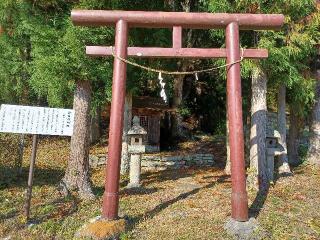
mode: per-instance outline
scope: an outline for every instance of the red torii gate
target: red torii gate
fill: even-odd
[[[115,26],[115,54],[113,72],[112,95],[110,122],[108,161],[106,172],[105,190],[103,200],[102,217],[111,220],[118,218],[119,192],[119,184],[124,105],[126,84],[126,64],[122,59],[129,57],[193,58],[226,58],[229,65],[227,69],[227,108],[230,132],[229,136],[231,165],[232,193],[231,199],[232,209],[232,218],[237,221],[248,221],[248,202],[246,188],[246,177],[244,155],[244,137],[243,130],[240,61],[239,30],[248,30],[279,29],[283,24],[285,16],[278,14],[256,14],[198,13],[164,12],[122,11],[87,10],[73,10],[71,16],[73,23],[80,26]],[[128,47],[128,29],[134,27],[157,28],[173,28],[173,48],[156,48]],[[221,49],[182,48],[182,28],[207,29],[217,28],[226,30],[226,49]],[[89,56],[108,56],[113,55],[113,47],[89,46],[85,49]],[[268,51],[264,49],[246,49],[243,53],[243,58],[268,58]]]

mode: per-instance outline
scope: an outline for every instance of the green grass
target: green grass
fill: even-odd
[[[230,178],[219,168],[209,168],[205,169],[190,169],[148,173],[142,175],[144,190],[138,192],[123,190],[128,178],[122,178],[121,190],[120,209],[129,221],[128,231],[120,236],[122,240],[135,239],[231,239],[223,229],[225,223],[231,213],[230,204],[231,185]],[[92,170],[92,179],[97,199],[90,202],[81,202],[76,194],[67,198],[60,195],[56,187],[63,174],[69,152],[69,142],[65,139],[48,138],[41,140],[38,155],[35,175],[31,214],[32,221],[36,224],[27,227],[23,214],[24,194],[28,171],[27,167],[30,153],[30,146],[26,150],[24,160],[24,167],[22,176],[17,176],[13,165],[6,165],[2,158],[2,166],[6,173],[6,179],[2,179],[0,183],[0,239],[9,236],[13,239],[73,239],[76,231],[90,219],[100,214],[104,181],[104,173],[103,168]],[[320,170],[304,165],[294,169],[294,176],[280,179],[275,184],[269,191],[267,197],[254,201],[256,197],[254,193],[249,193],[249,206],[255,201],[260,209],[258,220],[260,224],[259,235],[265,239],[320,239]]]

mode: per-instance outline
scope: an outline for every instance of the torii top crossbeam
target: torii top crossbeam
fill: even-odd
[[[232,189],[231,204],[232,208],[231,217],[237,221],[248,221],[248,201],[246,189],[246,176],[244,156],[244,136],[243,131],[241,87],[239,30],[278,30],[284,22],[284,16],[277,14],[257,14],[197,13],[163,12],[119,11],[89,10],[74,10],[71,14],[73,24],[80,26],[115,26],[115,52],[112,47],[94,46],[88,46],[86,50],[88,55],[95,56],[107,56],[114,55],[112,94],[109,135],[108,158],[106,173],[105,191],[103,196],[102,217],[110,220],[118,217],[119,193],[119,179],[124,105],[126,82],[126,60],[128,56],[135,57],[199,58],[227,58],[227,109],[229,124],[229,138],[231,167]],[[135,27],[158,28],[173,28],[172,48],[162,48],[128,47],[128,30]],[[214,28],[225,29],[226,41],[226,48],[211,49],[197,48],[182,48],[182,28],[210,29]],[[264,49],[246,49],[243,53],[243,58],[264,58],[268,57],[268,51]]]
[[[129,27],[164,28],[173,28],[173,48],[151,48],[129,47],[127,55],[131,57],[149,57],[172,58],[226,58],[226,49],[220,49],[182,48],[182,28],[195,28],[200,29],[225,28],[229,23],[236,22],[241,30],[249,29],[253,30],[266,29],[279,29],[282,25],[284,20],[284,16],[280,14],[236,14],[218,13],[214,14],[208,13],[193,13],[171,12],[155,12],[133,11],[118,11],[96,10],[74,10],[71,14],[72,20],[75,25],[82,26],[112,26],[116,24],[119,19],[125,21]],[[86,53],[91,56],[108,56],[112,55],[112,48],[100,46],[86,46]],[[263,49],[246,49],[244,52],[244,58],[266,58],[268,54],[267,50]]]
[[[74,10],[71,14],[72,20],[75,25],[82,26],[113,26],[117,23],[119,19],[126,21],[130,27],[159,28],[170,28],[174,26],[180,26],[184,28],[203,29],[218,29],[225,28],[230,23],[237,22],[241,30],[264,30],[271,29],[275,30],[280,28],[282,25],[284,20],[284,16],[280,14],[238,14],[216,13],[215,14],[209,13],[195,13],[173,12],[156,12],[134,11],[119,11],[97,10]]]

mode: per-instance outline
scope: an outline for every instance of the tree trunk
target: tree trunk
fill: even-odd
[[[229,135],[229,127],[228,114],[226,114],[226,154],[227,152],[226,161],[225,170],[224,170],[226,174],[231,175],[231,167],[230,152]]]
[[[244,132],[245,154],[245,161],[246,167],[250,166],[250,141],[251,123],[251,111],[252,113],[251,105],[252,95],[252,89],[248,96],[247,95],[248,101],[250,100],[249,104],[247,106],[247,111],[245,114]],[[251,90],[251,85],[250,88]]]
[[[74,95],[74,99],[73,108],[75,111],[75,116],[74,129],[73,134],[71,138],[71,152],[70,157],[64,178],[62,180],[61,185],[66,194],[73,190],[78,190],[81,198],[86,199],[90,199],[94,197],[92,192],[90,179],[89,172],[89,155],[90,121],[90,112],[91,90],[90,81],[77,81],[76,85],[76,89]]]
[[[128,152],[129,139],[128,138],[127,133],[131,127],[132,115],[132,94],[127,92],[125,100],[124,115],[124,123],[122,141],[122,145],[121,164],[121,174],[127,174],[129,173],[129,169],[130,155]]]
[[[183,95],[183,85],[184,77],[183,75],[179,75],[174,77],[174,89],[173,102],[172,107],[177,110],[172,116],[172,136],[174,139],[178,139],[182,137],[183,136],[182,123],[182,117],[178,111],[180,106],[181,106]]]
[[[318,54],[315,64],[315,77],[317,81],[315,92],[315,104],[313,108],[311,128],[310,127],[311,132],[310,145],[308,155],[308,161],[312,164],[314,164],[320,166],[320,49],[319,47]]]
[[[252,75],[252,87],[251,110],[251,120],[250,143],[250,167],[248,179],[248,186],[254,189],[259,190],[266,190],[269,185],[267,165],[266,152],[266,137],[267,115],[267,102],[266,98],[267,92],[267,79],[265,74],[258,69],[256,69]]]
[[[174,91],[173,102],[172,106],[173,108],[178,110],[182,103],[183,95],[183,91],[184,75],[177,75],[174,79]],[[182,125],[182,121],[183,121],[182,117],[178,111],[176,113],[172,115],[172,136],[174,139],[178,139],[184,136]],[[179,2],[184,12],[191,12],[191,10],[195,8],[196,4],[196,1],[192,0],[184,0],[186,1],[181,1]],[[189,29],[185,38],[185,43],[187,48],[191,48],[194,44],[194,37],[193,30]],[[189,61],[187,60],[182,59],[180,63],[179,70],[182,71],[187,71],[189,65]],[[177,3],[175,1],[171,2],[171,3],[173,10],[177,10]]]
[[[99,140],[101,135],[100,120],[101,120],[100,115],[101,111],[99,107],[98,109],[96,109],[91,117],[91,125],[90,138],[90,142],[91,144],[95,143]]]
[[[291,173],[288,161],[287,151],[286,132],[286,88],[285,84],[281,84],[279,88],[278,97],[278,130],[280,135],[279,142],[282,152],[280,156],[279,157],[279,173],[282,174]]]
[[[300,130],[303,124],[303,122],[300,117],[295,110],[295,107],[291,103],[290,110],[290,126],[289,130],[288,149],[288,160],[291,165],[297,166],[300,162],[299,163],[298,145],[300,133]]]

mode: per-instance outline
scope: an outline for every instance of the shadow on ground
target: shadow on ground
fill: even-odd
[[[0,173],[0,190],[16,187],[25,187],[27,184],[29,169],[24,167],[21,174],[18,174],[17,169],[13,168],[10,168],[1,166]],[[41,168],[37,167],[35,168],[34,177],[34,181],[33,185],[35,186],[52,185],[57,185],[62,178],[65,172],[61,169],[45,168]]]
[[[138,223],[142,220],[151,219],[165,209],[174,204],[189,197],[190,196],[197,194],[200,190],[207,189],[211,188],[218,184],[224,183],[229,177],[230,176],[224,175],[220,177],[219,177],[213,182],[209,183],[203,187],[199,187],[187,192],[181,194],[174,198],[160,204],[153,209],[137,216],[135,217],[128,217],[128,227],[127,231],[130,231],[134,229],[137,223]],[[166,177],[166,173],[163,172]]]
[[[268,195],[269,189],[265,190],[259,190],[253,202],[249,208],[249,217],[257,218],[259,215],[264,205]]]
[[[167,170],[155,172],[147,172],[142,174],[143,183],[146,184],[159,183],[167,181],[173,181],[177,180],[181,178],[184,178],[192,176],[194,174],[194,170],[190,168],[188,169],[181,169]]]
[[[255,218],[256,218],[259,216],[260,212],[262,209],[268,196],[270,185],[268,189],[260,190],[258,192],[254,200],[249,209],[249,216]],[[281,179],[294,176],[293,175],[293,173],[282,173],[280,174],[276,173],[275,176],[273,184],[275,184]],[[304,173],[303,169],[301,172],[297,171],[295,171],[295,174],[302,174]],[[292,171],[294,170],[292,166],[290,166],[290,167]]]
[[[49,205],[54,207],[53,211],[46,213],[42,213],[38,214],[32,218],[30,220],[31,223],[35,223],[39,224],[43,222],[47,221],[51,219],[62,219],[67,217],[77,212],[80,201],[79,199],[71,195],[67,197],[63,197],[53,200],[54,201],[44,203],[40,205],[37,205],[36,208],[39,209],[43,207],[45,208]]]

